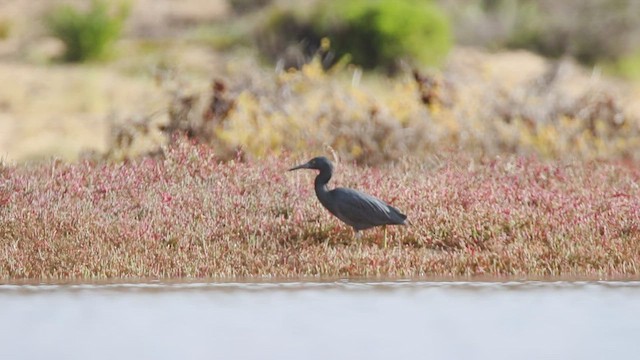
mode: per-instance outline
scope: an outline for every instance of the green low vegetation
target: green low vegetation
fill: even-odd
[[[120,37],[124,24],[129,12],[129,7],[127,3],[121,2],[115,6],[106,0],[92,0],[90,8],[84,12],[71,5],[62,5],[56,8],[46,18],[47,25],[52,35],[60,39],[65,45],[63,60],[70,62],[79,62],[100,59],[108,55],[114,42]]]
[[[312,57],[317,50],[322,48],[322,39],[327,38],[331,43],[331,58],[326,62],[330,65],[346,56],[349,61],[366,69],[381,69],[387,71],[396,71],[401,60],[420,65],[436,65],[441,63],[452,44],[449,20],[434,2],[425,0],[377,0],[373,1],[361,0],[347,2],[334,0],[325,2],[318,2],[312,9],[286,8],[275,7],[256,33],[257,43],[263,54],[275,61],[287,56],[296,58],[287,60],[293,65],[299,65]]]
[[[366,69],[378,68],[391,69],[396,67],[398,61],[403,59],[413,61],[420,65],[431,65],[438,64],[443,60],[451,46],[450,24],[444,13],[431,1],[419,0],[378,0],[374,1],[358,0],[354,1],[343,1],[323,2],[322,6],[314,20],[313,27],[317,33],[329,38],[338,56],[349,55],[353,63],[362,66]]]

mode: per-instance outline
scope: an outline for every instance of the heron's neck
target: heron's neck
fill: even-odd
[[[315,179],[315,191],[317,196],[321,201],[325,199],[328,195],[329,190],[327,185],[332,175],[330,171],[321,171]]]

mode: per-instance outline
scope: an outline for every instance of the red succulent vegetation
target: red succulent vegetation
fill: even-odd
[[[0,279],[73,279],[203,277],[391,276],[396,277],[480,275],[546,276],[551,275],[615,276],[640,274],[640,167],[613,162],[549,162],[517,156],[480,161],[452,153],[422,161],[407,159],[374,168],[339,163],[333,184],[361,189],[393,204],[408,214],[412,226],[389,228],[389,248],[382,248],[382,230],[368,230],[360,241],[352,238],[352,230],[332,217],[316,202],[311,172],[286,173],[287,168],[305,159],[285,156],[259,160],[221,161],[209,147],[179,140],[166,150],[164,159],[147,158],[119,164],[86,161],[72,164],[55,161],[29,166],[0,165]]]

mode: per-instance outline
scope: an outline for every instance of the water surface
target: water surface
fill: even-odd
[[[640,353],[640,282],[338,282],[263,283],[204,283],[84,285],[0,285],[0,359],[637,359]]]

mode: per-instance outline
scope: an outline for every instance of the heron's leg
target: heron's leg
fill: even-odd
[[[385,225],[383,225],[384,235],[384,240],[383,244],[385,249],[387,248],[387,226]]]

